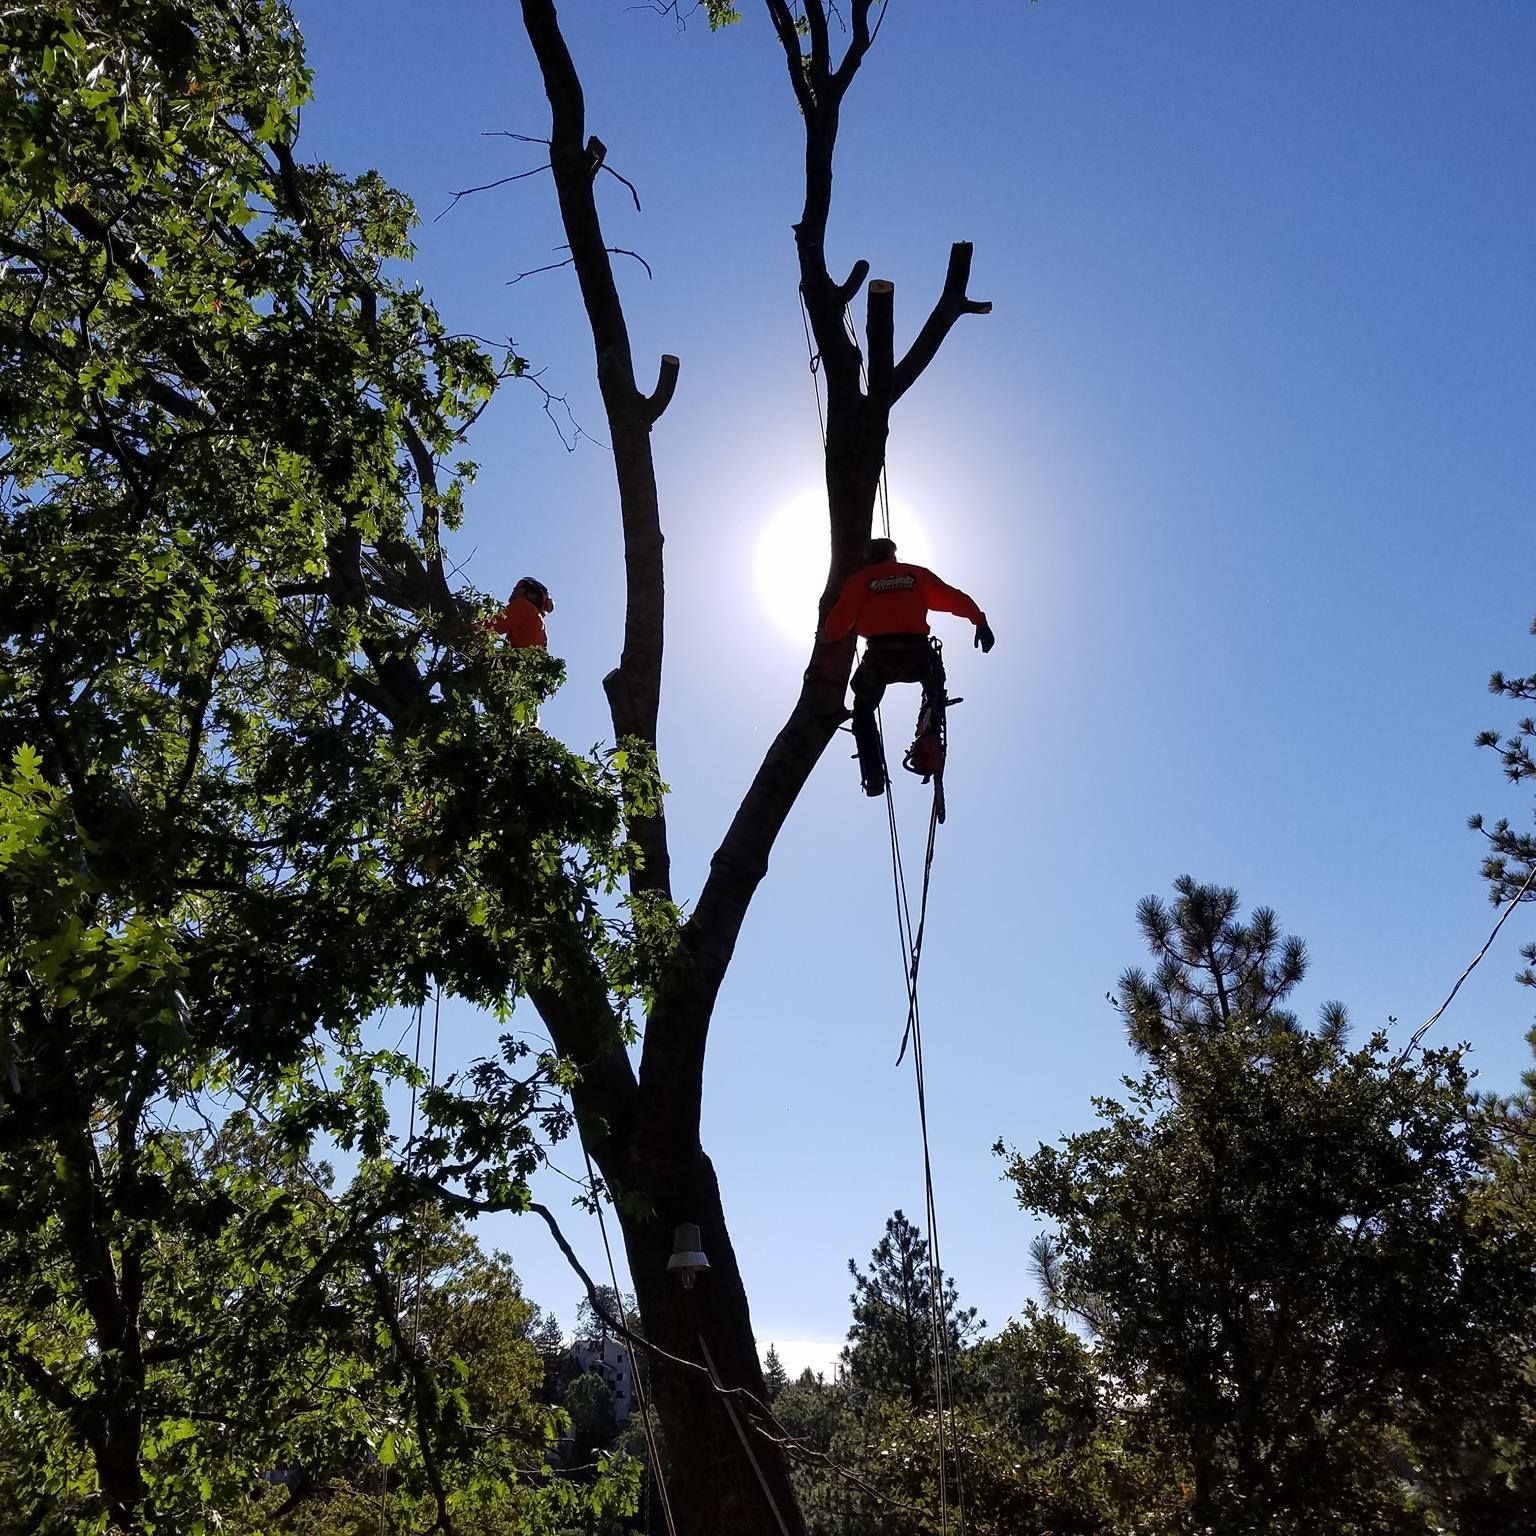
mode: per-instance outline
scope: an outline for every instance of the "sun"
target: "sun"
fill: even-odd
[[[829,535],[825,492],[819,489],[805,491],[775,509],[761,529],[754,550],[754,572],[758,598],[766,615],[785,639],[809,643],[816,622],[817,606],[826,577],[829,554]],[[891,502],[891,528],[902,559],[925,565],[929,563],[928,540],[920,522],[903,503]]]

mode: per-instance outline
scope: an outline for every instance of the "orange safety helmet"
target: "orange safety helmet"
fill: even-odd
[[[536,609],[543,614],[552,614],[555,606],[547,588],[543,583],[532,577],[523,577],[515,586],[512,594],[514,598],[521,594],[527,597]]]

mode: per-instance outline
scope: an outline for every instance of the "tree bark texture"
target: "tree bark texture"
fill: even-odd
[[[533,998],[558,1048],[584,1067],[573,1094],[580,1132],[613,1197],[646,1338],[666,1352],[711,1368],[710,1375],[657,1360],[652,1377],[667,1448],[666,1474],[680,1536],[802,1536],[806,1528],[793,1496],[785,1445],[752,1399],[765,1396],[757,1344],[712,1165],[699,1142],[704,1063],[712,1011],[753,896],[766,873],[773,845],[806,781],[847,714],[844,698],[854,647],[851,641],[813,645],[798,698],[763,759],[713,858],[708,877],[682,933],[679,963],[649,1012],[637,1077],[624,1054],[611,1007],[591,974]],[[870,284],[864,352],[845,327],[846,312],[870,273],[861,260],[841,283],[831,277],[825,256],[834,153],[842,101],[874,39],[873,0],[851,0],[843,58],[833,63],[825,0],[805,0],[806,40],[786,0],[764,0],[806,129],[805,203],[794,229],[801,288],[828,391],[825,464],[832,553],[819,611],[824,617],[847,575],[862,562],[883,469],[891,407],[927,366],[959,316],[987,310],[966,296],[972,248],[956,244],[940,298],[904,357],[894,354],[894,293],[889,283]],[[615,732],[655,745],[661,691],[664,597],[660,509],[650,435],[676,384],[677,360],[665,358],[655,391],[642,394],[594,193],[606,148],[587,132],[583,91],[552,0],[520,0],[522,15],[551,107],[550,157],[562,220],[593,337],[598,380],[613,444],[625,557],[627,602],[621,663],[604,682]],[[645,858],[634,888],[671,897],[664,817],[632,829]],[[696,1223],[711,1267],[688,1291],[667,1270],[676,1225]]]

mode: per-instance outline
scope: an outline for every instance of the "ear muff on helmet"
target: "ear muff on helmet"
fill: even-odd
[[[896,555],[896,546],[893,540],[881,537],[871,539],[868,546],[867,555],[868,562],[872,564],[894,559]]]
[[[513,596],[524,595],[542,614],[551,614],[554,610],[554,603],[546,587],[534,578],[522,578],[513,590]]]

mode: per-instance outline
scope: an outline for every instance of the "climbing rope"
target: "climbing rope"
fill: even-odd
[[[418,1081],[421,1061],[424,1022],[425,996],[416,1007],[413,1023],[408,1023],[399,1043],[403,1044],[404,1034],[414,1029],[413,1066],[406,1146],[409,1167],[416,1160],[414,1147],[419,1091]],[[418,1246],[413,1309],[413,1348],[419,1356],[420,1350],[421,1295],[423,1280],[424,1250]],[[435,989],[431,1058],[431,1081],[435,1088],[440,1020],[440,985]],[[379,1491],[378,1528],[382,1536],[388,1531],[388,1482],[386,1473],[381,1479]],[[396,1275],[394,1287],[394,1309],[397,1317],[400,1311],[402,1287],[400,1277]],[[397,1342],[392,1351],[392,1359],[398,1366],[399,1350]]]
[[[618,1282],[616,1266],[603,1212],[597,1176],[590,1154],[583,1143],[583,1152],[588,1174],[589,1188],[597,1215],[614,1296],[630,1362],[631,1376],[639,1403],[645,1440],[652,1473],[659,1494],[668,1536],[678,1535],[649,1410],[649,1399],[636,1353],[629,1343],[632,1333]]]
[[[930,1288],[930,1323],[933,1337],[937,1471],[941,1536],[950,1531],[948,1453],[951,1444],[954,1450],[957,1529],[963,1535],[967,1528],[961,1445],[954,1411],[951,1363],[926,1102],[926,1087],[918,983],[937,831],[942,811],[942,780],[937,781],[927,834],[917,921],[913,923],[892,784],[887,770],[885,794],[902,963],[908,998],[907,1022],[896,1064],[900,1065],[910,1039],[912,1044],[923,1161]],[[827,428],[820,387],[820,356],[815,347],[803,294],[798,294],[824,454],[827,446]],[[891,538],[889,467],[883,460],[876,499],[883,537]],[[857,350],[857,332],[849,306],[844,305],[843,324]],[[877,710],[877,729],[884,760],[883,712]],[[860,378],[867,392],[868,374],[860,348]]]
[[[961,1448],[954,1407],[949,1333],[943,1290],[944,1281],[926,1102],[926,1080],[918,984],[940,808],[936,794],[928,826],[917,920],[914,926],[893,793],[888,776],[885,793],[892,864],[893,886],[908,998],[908,1017],[897,1064],[911,1042],[918,1103],[925,1191],[925,1211],[930,1272],[930,1319],[933,1348],[936,1432],[941,1533],[949,1531],[948,1449],[954,1450],[957,1529],[966,1531],[966,1518]]]
[[[756,1476],[757,1481],[782,1536],[790,1536],[788,1525],[771,1490],[730,1396],[726,1391],[716,1368],[703,1333],[699,1332],[698,1339],[712,1386],[720,1396],[741,1445]]]
[[[424,1274],[425,1248],[418,1244],[417,1264],[413,1302],[413,1348],[419,1357],[421,1342],[421,1309]],[[436,982],[434,990],[434,1014],[431,1043],[431,1061],[429,1079],[429,1092],[435,1089],[437,1076],[441,1002],[441,984]],[[417,1091],[414,1079],[413,1084],[408,1147],[414,1143]],[[421,1012],[419,1008],[415,1044],[415,1065],[419,1075],[421,1036]],[[412,1162],[416,1158],[413,1147]]]
[[[827,438],[826,423],[820,388],[820,355],[815,349],[803,293],[797,288],[797,293],[808,355],[808,365],[812,379],[816,402],[819,426],[824,452]]]

